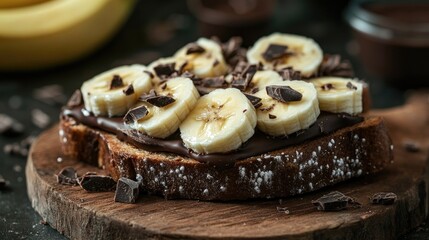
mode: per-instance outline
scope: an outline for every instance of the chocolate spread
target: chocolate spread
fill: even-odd
[[[256,129],[254,135],[238,149],[227,153],[203,154],[198,154],[185,147],[180,137],[180,132],[178,131],[165,139],[154,138],[132,129],[123,123],[123,118],[119,117],[112,118],[102,117],[96,117],[84,109],[82,105],[75,107],[63,107],[61,115],[73,118],[79,123],[114,134],[121,140],[148,151],[173,153],[191,158],[203,163],[218,165],[232,165],[238,160],[260,155],[266,153],[284,148],[293,145],[299,144],[312,139],[328,134],[345,127],[351,126],[363,121],[363,117],[346,114],[338,114],[322,112],[315,123],[307,129],[280,138],[269,136]]]

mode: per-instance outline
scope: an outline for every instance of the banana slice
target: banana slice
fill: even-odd
[[[248,61],[253,64],[262,63],[265,68],[279,70],[287,67],[291,67],[296,71],[300,71],[303,77],[309,77],[316,72],[323,59],[323,53],[319,45],[312,39],[301,36],[289,34],[274,33],[268,36],[260,38],[247,53]]]
[[[81,90],[84,100],[85,108],[96,116],[120,116],[126,113],[129,108],[134,105],[140,95],[149,91],[152,87],[150,74],[144,72],[147,68],[141,65],[132,65],[130,66],[121,66],[102,73],[83,83]]]
[[[126,116],[133,113],[133,111],[144,108],[145,114],[141,117],[136,118],[125,122],[132,128],[138,130],[150,136],[158,138],[165,138],[176,132],[180,124],[187,116],[196,104],[199,97],[199,94],[193,83],[189,78],[177,77],[169,80],[165,83],[156,88],[157,96],[167,96],[173,99],[174,101],[164,106],[157,106],[147,102],[138,102],[135,107],[128,112]]]
[[[335,77],[324,77],[322,78],[317,78],[310,81],[317,89],[319,105],[321,110],[330,112],[339,113],[347,113],[353,115],[361,113],[363,108],[363,102],[362,98],[363,90],[363,84],[360,82],[352,79]]]
[[[255,96],[261,98],[262,105],[256,110],[257,114],[257,125],[260,130],[272,136],[282,136],[287,135],[308,127],[315,122],[320,113],[317,96],[317,92],[312,84],[302,81],[282,81],[284,82],[274,85],[270,85],[256,93]]]
[[[199,38],[195,43],[191,43],[182,48],[178,50],[174,56],[178,61],[185,61],[187,64],[184,66],[183,71],[188,71],[194,74],[198,77],[213,77],[223,75],[228,71],[228,66],[225,61],[223,56],[221,47],[215,41],[204,38]]]
[[[271,85],[275,85],[283,82],[283,80],[281,76],[276,72],[272,70],[265,70],[261,71],[257,71],[253,77],[245,91],[247,93],[251,93],[249,94],[255,93],[261,90],[264,90],[266,86]]]
[[[181,136],[186,147],[191,149],[198,153],[204,154],[226,152],[237,149],[254,134],[254,129],[256,125],[256,116],[255,109],[243,94],[238,89],[230,88],[228,89],[217,89],[200,98],[194,109],[180,126]]]

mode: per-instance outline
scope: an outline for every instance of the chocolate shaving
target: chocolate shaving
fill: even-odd
[[[262,99],[258,97],[252,95],[246,94],[244,94],[249,100],[251,103],[256,109],[262,105],[261,101]]]
[[[134,88],[132,84],[130,84],[127,88],[123,90],[124,94],[128,96],[134,94],[135,90],[134,92]]]
[[[347,196],[342,193],[337,191],[333,191],[328,194],[324,195],[318,199],[313,201],[312,200],[312,204],[316,206],[319,211],[340,211],[345,209],[350,205],[355,206],[359,206],[361,205],[352,198]]]
[[[219,60],[216,59],[213,63],[212,67],[214,68],[215,67],[220,64]]]
[[[250,83],[258,69],[258,65],[254,64],[250,65],[247,66],[247,67],[239,77],[237,75],[233,80],[231,86],[235,88],[239,89],[243,91],[247,88],[248,84]]]
[[[60,172],[56,175],[57,181],[58,183],[64,185],[78,185],[78,176],[75,169],[71,167],[67,167],[60,170]]]
[[[276,119],[277,117],[277,116],[270,114],[268,114],[270,120],[271,119]]]
[[[340,55],[334,54],[336,55],[333,55],[325,54],[322,62],[320,66],[316,75],[317,76],[334,76],[348,78],[352,78],[354,75],[352,67],[349,61],[347,60],[342,60]]]
[[[352,90],[357,90],[357,87],[350,82],[349,81],[346,85],[346,87]]]
[[[241,47],[242,43],[242,38],[240,37],[234,37],[230,38],[227,42],[223,43],[216,37],[212,37],[212,40],[216,41],[221,47],[223,56],[228,65],[229,65],[234,69],[239,62],[246,62],[246,54],[247,50],[246,49]]]
[[[174,62],[172,63],[164,64],[160,64],[154,67],[154,70],[157,76],[163,78],[163,77],[167,77],[171,75],[176,72],[175,68],[175,64]]]
[[[397,200],[397,196],[395,193],[389,192],[381,192],[374,194],[371,198],[371,203],[374,204],[388,205],[392,204]]]
[[[403,145],[406,151],[409,152],[415,153],[416,152],[420,152],[421,150],[421,148],[418,143],[408,140],[405,140],[403,143]]]
[[[268,95],[274,99],[285,103],[295,101],[300,101],[302,98],[302,94],[299,92],[293,89],[289,86],[270,85],[266,87],[266,91]]]
[[[112,177],[108,176],[90,174],[86,174],[80,179],[79,184],[83,189],[89,192],[104,192],[111,191],[115,188],[116,184]]]
[[[186,62],[182,62],[184,63],[180,66],[178,71],[179,73],[176,72],[173,73],[169,76],[172,77],[177,77],[179,74],[180,73],[183,73],[185,69],[188,64],[188,61],[184,61]]]
[[[186,55],[195,54],[200,54],[205,52],[206,50],[201,46],[196,43],[190,43],[187,48]]]
[[[201,86],[205,87],[220,88],[225,86],[225,78],[222,76],[218,76],[220,77],[205,78],[201,80]]]
[[[141,119],[143,119],[149,113],[148,109],[144,106],[143,105],[129,110],[124,117],[123,120],[126,124],[130,124],[140,120]]]
[[[175,100],[175,99],[169,96],[162,96],[160,95],[155,97],[147,99],[146,101],[151,104],[158,107],[164,107],[176,101]]]
[[[294,71],[293,68],[289,67],[279,70],[278,72],[283,79],[284,80],[301,80],[301,72],[299,71]]]
[[[322,85],[321,88],[322,90],[327,91],[333,89],[334,89],[334,88],[333,84],[329,83]]]
[[[75,107],[79,106],[83,104],[82,95],[81,91],[78,88],[72,95],[67,103],[67,107]]]
[[[118,75],[114,75],[112,81],[111,79],[110,90],[118,88],[123,87],[124,83],[123,84],[123,79]]]
[[[116,189],[114,199],[115,202],[128,203],[135,203],[138,197],[139,193],[139,183],[130,179],[122,177],[118,180],[116,187]]]
[[[267,61],[270,62],[274,60],[282,58],[290,54],[287,50],[288,50],[288,46],[284,45],[274,44],[270,44],[263,54],[262,53],[262,57]]]

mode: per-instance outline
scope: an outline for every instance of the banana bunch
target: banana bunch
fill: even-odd
[[[85,108],[96,116],[106,116],[110,117],[115,116],[120,116],[127,112],[128,109],[135,104],[140,95],[149,91],[152,87],[151,78],[149,74],[145,72],[146,67],[139,65],[132,65],[130,66],[121,66],[102,73],[83,83],[81,90],[84,101]]]
[[[132,0],[19,0],[0,0],[0,6],[12,8],[0,8],[0,52],[3,57],[0,58],[0,69],[9,71],[38,69],[66,63],[88,54],[103,43],[116,32],[125,20],[136,1]]]
[[[280,70],[287,67],[291,67],[296,71],[300,71],[303,77],[309,77],[316,72],[323,59],[323,53],[319,45],[312,39],[301,36],[288,34],[275,33],[268,36],[260,38],[247,52],[247,56],[249,63],[255,64],[262,63],[264,67],[269,69]]]

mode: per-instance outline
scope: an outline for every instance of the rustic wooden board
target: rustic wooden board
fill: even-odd
[[[312,193],[292,198],[283,199],[228,202],[207,202],[184,200],[167,200],[154,196],[145,196],[140,198],[137,204],[122,204],[113,202],[114,192],[100,193],[88,193],[78,187],[63,186],[56,183],[55,173],[65,166],[74,166],[82,174],[89,171],[102,173],[104,171],[69,158],[57,163],[57,158],[61,156],[57,126],[43,133],[33,145],[26,167],[28,194],[33,206],[49,224],[63,234],[73,239],[125,239],[148,238],[236,239],[251,238],[326,239],[391,239],[419,225],[427,215],[428,197],[428,184],[429,176],[426,165],[429,154],[429,94],[419,94],[412,97],[406,106],[372,113],[385,116],[395,147],[395,162],[377,176],[365,177],[350,181]],[[335,212],[319,212],[312,206],[311,201],[333,190],[337,190],[353,197],[363,204],[361,208]],[[393,205],[388,206],[370,205],[369,198],[372,194],[381,191],[392,191],[398,195],[398,201]],[[406,151],[403,146],[404,141],[412,141],[418,144],[422,150],[413,153]],[[278,211],[276,207],[288,207],[289,214]]]

